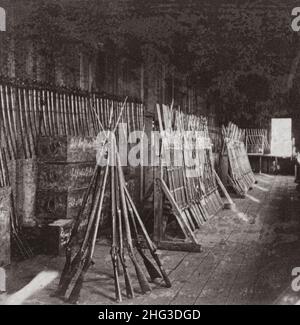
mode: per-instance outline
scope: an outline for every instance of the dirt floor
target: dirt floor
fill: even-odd
[[[144,296],[139,293],[139,289],[134,272],[131,270],[137,293],[136,298],[129,301],[124,298],[124,304],[141,304],[146,305],[167,304],[294,304],[300,301],[300,293],[293,292],[291,285],[293,279],[292,270],[300,265],[300,193],[297,192],[293,177],[281,176],[257,175],[258,183],[245,199],[234,199],[237,206],[236,211],[224,210],[210,220],[197,234],[200,242],[203,246],[203,252],[199,253],[175,252],[161,251],[160,256],[173,284],[172,288],[166,290],[161,283],[154,283],[152,293]],[[56,289],[65,258],[50,258],[46,256],[38,256],[32,260],[12,265],[8,273],[8,295],[0,295],[1,303],[46,304],[64,304],[64,302],[51,296]],[[90,270],[85,281],[79,304],[114,304],[114,286],[109,247],[98,244],[95,259],[96,264]]]

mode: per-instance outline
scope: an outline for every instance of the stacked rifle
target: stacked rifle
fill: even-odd
[[[220,127],[219,127],[208,125],[209,135],[210,138],[212,143],[213,144],[212,149],[214,153],[218,153],[221,152],[222,148],[223,140],[222,135],[222,131]]]
[[[122,107],[123,100],[116,97],[111,97],[97,93],[87,92],[77,89],[72,89],[65,87],[61,87],[29,81],[12,80],[0,76],[0,118],[3,122],[3,129],[5,136],[9,159],[28,159],[33,158],[36,154],[36,142],[38,136],[96,136],[99,132],[99,126],[97,121],[96,114],[100,116],[104,126],[108,124],[110,108],[113,106],[116,112]],[[132,126],[143,118],[143,105],[133,99],[127,102],[122,120]]]
[[[0,77],[0,117],[1,145],[0,168],[0,187],[10,186],[8,170],[3,166],[9,166],[10,162],[19,159],[30,159],[36,156],[36,147],[38,136],[97,136],[100,130],[98,121],[98,117],[106,129],[109,122],[110,112],[113,107],[114,117],[123,109],[122,120],[131,130],[141,129],[144,124],[143,119],[143,105],[134,99],[126,100],[123,108],[123,99],[93,92],[85,92],[81,90],[55,86],[30,80],[19,80]],[[12,197],[12,235],[23,258],[32,256],[32,252],[21,235],[21,231],[15,211],[13,196]]]
[[[245,142],[247,153],[260,154],[264,154],[265,151],[269,150],[268,137],[268,131],[265,129],[245,129]]]
[[[8,173],[8,167],[6,159],[5,150],[0,147],[0,188],[2,188],[9,187],[10,185]]]
[[[165,105],[161,106],[157,104],[157,110],[160,129],[162,140],[162,158],[163,176],[160,181],[162,189],[172,209],[171,214],[175,216],[180,227],[186,238],[197,244],[197,240],[195,234],[195,230],[200,228],[209,218],[217,213],[223,206],[223,202],[219,193],[214,171],[212,152],[212,145],[209,135],[206,119],[192,115],[186,115]]]
[[[116,143],[115,133],[125,110],[126,100],[118,117],[114,118],[115,111],[112,106],[108,124],[111,131],[111,124],[115,125],[113,132],[108,133],[99,147],[99,155],[106,159],[105,165],[96,166],[90,185],[84,197],[82,206],[72,230],[71,236],[66,249],[66,261],[57,292],[57,296],[67,298],[69,302],[74,303],[78,301],[85,275],[93,262],[93,257],[98,233],[103,221],[104,214],[108,214],[111,218],[112,230],[112,238],[111,255],[114,277],[116,301],[122,302],[122,291],[120,281],[120,275],[124,276],[126,295],[131,300],[135,295],[129,270],[128,257],[133,264],[142,293],[144,294],[151,291],[149,282],[135,254],[135,248],[139,254],[152,281],[158,278],[163,278],[167,287],[171,287],[170,281],[159,259],[156,247],[150,238],[127,188]],[[87,202],[92,197],[92,204],[90,208],[83,238],[79,245],[79,249],[75,250],[76,244],[78,242],[79,228],[83,220],[83,213],[87,206]],[[143,250],[140,233],[148,248],[157,268]],[[105,131],[98,115],[96,115],[100,130]],[[109,200],[109,213],[105,208],[105,202]],[[106,195],[109,186],[111,195],[108,199]]]
[[[227,152],[229,163],[229,172],[227,176],[230,184],[236,192],[238,194],[243,198],[248,191],[253,185],[256,181],[251,167],[246,149],[244,144],[245,134],[243,130],[238,128],[235,124],[229,123],[226,129],[223,125],[222,134],[223,132],[224,141],[223,154]]]

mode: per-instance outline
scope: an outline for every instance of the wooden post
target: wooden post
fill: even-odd
[[[262,155],[260,155],[259,158],[259,174],[263,173],[262,172]]]
[[[0,267],[0,294],[6,292],[6,272],[4,268]]]
[[[29,77],[30,75],[30,78],[34,79],[34,48],[33,41],[27,41],[28,51],[26,58],[26,72]]]
[[[0,189],[0,292],[4,292],[6,288],[5,277],[5,272],[4,268],[10,264],[11,252],[10,239],[11,241],[10,234],[10,226],[11,204],[10,200],[11,198],[11,188],[6,187]]]
[[[9,43],[9,47],[8,62],[8,71],[9,75],[11,78],[15,78],[16,76],[16,71],[15,54],[15,40],[13,39],[11,39]]]
[[[85,89],[85,58],[83,53],[81,51],[80,56],[80,77],[79,84],[81,89]]]
[[[142,102],[144,102],[145,98],[144,80],[145,78],[145,71],[144,64],[142,64],[141,67],[140,84],[140,97]]]
[[[153,202],[154,234],[153,238],[154,242],[158,243],[161,239],[161,230],[162,208],[162,196],[161,189],[159,184],[156,180],[160,177],[160,167],[150,166],[145,168],[145,185],[151,186],[153,183]],[[144,93],[145,98],[146,116],[146,128],[145,132],[149,139],[151,139],[152,125],[156,110],[156,105],[158,101],[157,82],[156,74],[154,67],[147,62],[146,66],[142,73],[147,86],[147,93]],[[152,160],[152,151],[149,156]],[[147,187],[144,191],[147,192]],[[143,86],[144,88],[144,81]]]
[[[88,84],[88,90],[91,92],[93,89],[94,84],[95,80],[95,57],[90,57],[89,62],[89,67]]]
[[[56,74],[55,79],[56,79],[56,83],[60,85],[64,85],[64,75],[65,75],[63,66],[58,58],[56,58],[56,62],[55,69]]]

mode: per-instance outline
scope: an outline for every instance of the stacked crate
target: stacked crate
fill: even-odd
[[[67,233],[69,233],[70,225],[77,216],[86,190],[90,182],[96,163],[96,138],[92,137],[79,137],[64,136],[60,137],[41,137],[38,139],[37,152],[37,183],[36,206],[36,213],[35,215],[37,224],[43,228],[45,253],[56,254],[67,240]],[[53,238],[53,234],[59,234],[54,236],[56,239]]]
[[[92,176],[96,161],[96,139],[92,137],[74,137],[66,136],[64,137],[40,137],[38,141],[38,161],[37,166],[38,170],[37,183],[36,212],[36,217],[38,224],[48,224],[60,219],[74,219],[77,215],[85,192],[88,186]]]

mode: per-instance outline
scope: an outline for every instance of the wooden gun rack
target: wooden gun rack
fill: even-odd
[[[212,158],[211,142],[208,133],[207,122],[204,118],[191,115],[186,115],[167,106],[157,105],[157,119],[161,136],[160,151],[160,166],[155,168],[154,173],[154,240],[160,249],[188,251],[195,252],[201,251],[201,245],[197,236],[197,230],[224,207],[224,203],[219,192],[218,183],[215,176]],[[175,221],[183,236],[179,238],[175,236],[168,236],[166,227]],[[167,155],[170,160],[166,161]],[[181,161],[182,165],[176,163]]]
[[[225,184],[233,189],[240,197],[244,198],[247,192],[252,189],[253,184],[255,184],[256,180],[250,164],[247,152],[245,146],[244,142],[245,132],[241,129],[239,129],[234,123],[229,123],[226,129],[224,125],[222,130],[224,142],[222,152],[221,165],[220,167],[222,176],[222,180]]]

